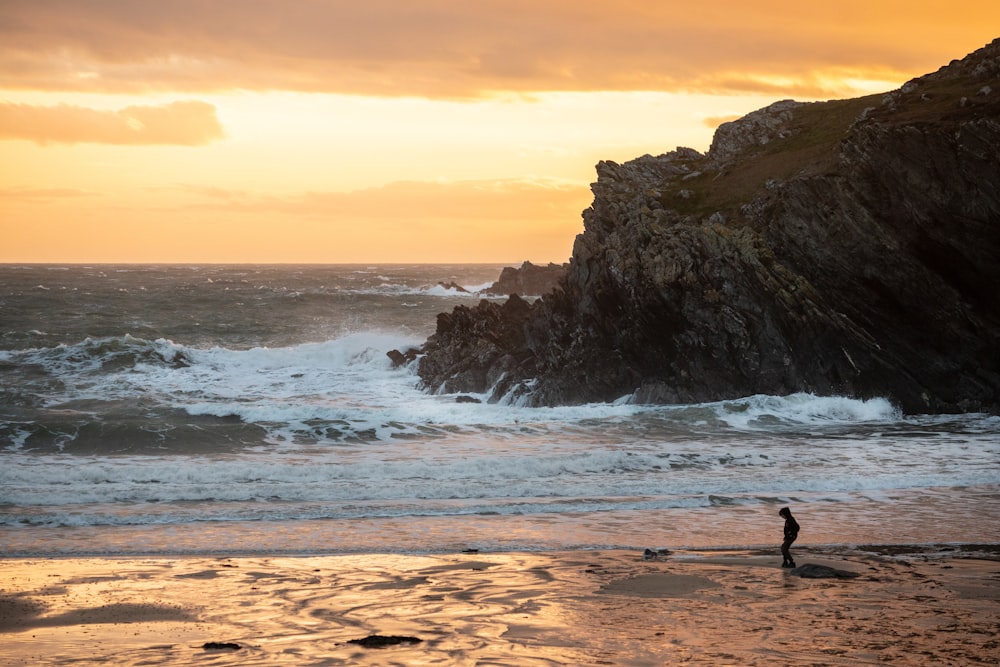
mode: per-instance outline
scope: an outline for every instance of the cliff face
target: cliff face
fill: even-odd
[[[637,402],[697,402],[757,394],[817,393],[888,397],[908,412],[1000,411],[1000,45],[999,41],[887,95],[811,104],[782,101],[719,128],[706,156],[688,148],[624,163],[600,162],[592,206],[583,213],[585,231],[576,239],[568,272],[554,291],[530,305],[514,296],[504,305],[486,302],[439,316],[437,332],[424,345],[418,373],[430,391],[490,392],[490,398],[540,405],[612,400],[631,393]]]

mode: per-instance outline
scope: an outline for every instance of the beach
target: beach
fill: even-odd
[[[636,551],[604,550],[413,555],[380,554],[291,557],[174,557],[5,559],[0,561],[0,660],[5,665],[75,664],[156,665],[188,664],[407,665],[857,665],[994,664],[1000,648],[1000,555],[994,544],[935,547],[807,547],[793,550],[801,570],[781,569],[778,554],[759,550],[674,551],[651,559]],[[831,567],[840,578],[804,578],[805,564]]]

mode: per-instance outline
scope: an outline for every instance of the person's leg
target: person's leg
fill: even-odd
[[[785,540],[781,546],[781,551],[783,559],[782,567],[794,567],[794,562],[790,554],[790,550],[789,549],[792,543],[792,540]]]

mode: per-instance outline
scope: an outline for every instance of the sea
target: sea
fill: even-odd
[[[1000,543],[1000,418],[988,414],[908,415],[886,400],[805,394],[744,396],[691,405],[642,405],[625,396],[613,402],[550,408],[466,400],[422,390],[415,366],[394,367],[385,353],[419,345],[435,332],[437,314],[477,304],[503,265],[4,265],[0,266],[0,554],[4,557],[402,554],[609,549],[777,548],[783,532],[778,509],[789,506],[801,525],[800,545]]]

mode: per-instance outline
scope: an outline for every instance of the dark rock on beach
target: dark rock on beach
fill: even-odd
[[[393,636],[371,635],[363,638],[348,640],[348,643],[356,644],[366,648],[382,648],[407,643],[419,643],[423,640],[415,637],[403,636]]]
[[[236,643],[224,642],[208,642],[202,645],[203,650],[217,651],[234,650],[239,650],[243,647]]]
[[[860,576],[858,573],[834,568],[827,566],[815,564],[804,564],[804,565],[791,569],[789,574],[803,578],[818,579],[834,578],[839,579],[843,579],[856,578]]]
[[[910,414],[1000,410],[1000,46],[999,41],[885,95],[816,103],[778,102],[718,128],[708,154],[685,148],[620,164],[598,163],[593,204],[583,213],[584,231],[575,240],[570,265],[556,287],[531,304],[514,295],[505,303],[486,302],[438,316],[437,331],[422,347],[418,370],[424,387],[430,391],[488,393],[489,398],[539,406],[613,400],[625,396],[642,403],[682,403],[721,400],[760,393],[783,395],[797,392],[887,398]]]

